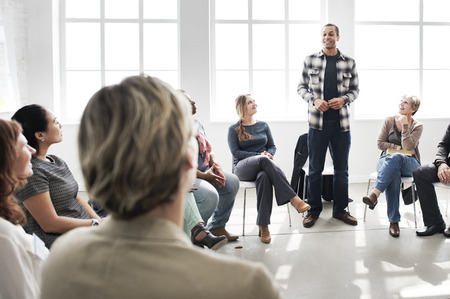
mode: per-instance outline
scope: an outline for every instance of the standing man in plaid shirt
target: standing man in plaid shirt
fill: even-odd
[[[333,217],[350,225],[357,225],[357,220],[346,211],[348,204],[348,159],[350,147],[349,106],[357,97],[359,93],[357,72],[354,59],[344,55],[337,49],[336,44],[339,40],[339,28],[333,24],[327,24],[322,29],[322,41],[323,47],[322,51],[306,57],[302,74],[297,91],[302,98],[308,102],[309,124],[308,143],[309,157],[308,202],[312,207],[303,221],[303,226],[308,228],[314,225],[322,210],[321,192],[322,188],[322,180],[321,176],[324,166],[327,148],[329,147],[334,166],[333,193],[334,206],[333,211]]]

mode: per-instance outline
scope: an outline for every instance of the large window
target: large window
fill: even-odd
[[[142,73],[158,77],[175,86],[179,86],[179,49],[178,42],[179,38],[178,5],[178,0],[66,0],[61,2],[61,90],[61,115],[66,120],[78,120],[87,102],[94,92],[103,86],[119,82],[125,77]]]
[[[18,80],[16,66],[15,51],[13,33],[13,19],[11,13],[4,12],[0,11],[0,113],[5,112],[14,111],[19,98]]]
[[[450,60],[445,58],[446,50],[450,45],[450,40],[446,37],[450,35],[450,21],[447,13],[450,9],[450,1],[444,0],[386,0],[370,1],[356,0],[355,5],[355,15],[356,19],[355,34],[355,54],[360,80],[360,97],[355,106],[355,117],[361,119],[386,117],[386,111],[395,111],[401,96],[405,94],[411,94],[418,95],[422,100],[417,117],[448,117],[450,102],[447,90],[447,86],[450,76]]]
[[[226,121],[237,119],[233,101],[240,94],[251,93],[259,105],[258,117],[267,120],[303,120],[307,118],[307,104],[299,96],[296,91],[304,59],[308,55],[320,50],[320,30],[325,18],[323,1],[293,0],[212,0],[211,4],[211,31],[212,81],[211,120]]]

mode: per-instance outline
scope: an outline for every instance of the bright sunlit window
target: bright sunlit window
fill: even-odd
[[[305,57],[321,49],[320,40],[320,32],[324,18],[322,14],[324,10],[322,1],[294,0],[213,0],[211,4],[211,34],[212,80],[211,119],[217,121],[228,121],[236,119],[234,101],[239,94],[251,93],[258,103],[258,117],[267,120],[305,120],[307,116],[307,104],[299,96],[296,91]]]
[[[448,59],[443,58],[443,50],[450,46],[450,41],[445,37],[450,35],[450,20],[447,13],[450,8],[450,1],[442,0],[379,0],[377,1],[355,1],[355,57],[360,78],[360,94],[359,99],[355,104],[355,118],[359,119],[378,118],[386,118],[386,111],[395,111],[401,96],[405,94],[413,94],[419,96],[422,101],[417,117],[448,117],[450,105],[446,90],[446,83],[450,77],[450,63]],[[440,104],[439,109],[435,109],[438,102]]]
[[[158,77],[175,86],[179,86],[179,48],[178,44],[179,34],[178,0],[172,0],[106,0],[66,0],[61,2],[61,80],[61,115],[66,120],[78,121],[91,95],[103,86],[120,82],[125,77],[142,73]]]
[[[15,49],[13,35],[13,19],[11,14],[7,13],[0,13],[0,113],[5,112],[14,111],[19,98],[19,94],[18,81],[16,67],[16,61],[14,53]]]

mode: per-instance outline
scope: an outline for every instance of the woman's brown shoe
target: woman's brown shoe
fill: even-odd
[[[302,200],[300,200],[297,206],[294,205],[292,201],[291,200],[291,205],[296,209],[298,213],[303,213],[310,209],[311,207],[310,205],[306,203]]]
[[[262,226],[260,226],[259,229],[259,235],[261,238],[261,242],[268,244],[271,242],[271,238],[270,231],[269,232],[268,227],[264,229],[264,231],[262,230]]]
[[[364,196],[362,200],[364,203],[368,205],[371,210],[373,210],[377,204],[377,196],[373,193],[372,193],[368,196]]]

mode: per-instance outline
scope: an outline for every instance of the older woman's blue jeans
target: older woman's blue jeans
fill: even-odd
[[[399,199],[400,193],[401,177],[411,177],[414,170],[420,166],[420,162],[413,156],[408,156],[397,153],[389,155],[382,155],[379,159],[377,165],[377,181],[373,187],[385,193],[387,204],[387,215],[390,223],[400,222],[401,217],[399,211]]]

